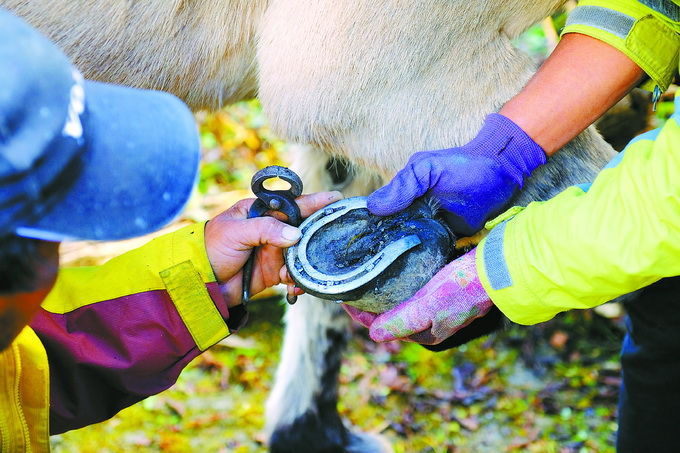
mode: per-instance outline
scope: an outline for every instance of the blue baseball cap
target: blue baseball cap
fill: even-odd
[[[141,235],[158,229],[178,215],[187,201],[196,181],[200,154],[197,128],[192,114],[180,100],[167,93],[129,88],[84,80],[65,55],[53,44],[23,21],[0,8],[0,236],[14,234],[26,237],[53,241],[75,239],[112,240]]]

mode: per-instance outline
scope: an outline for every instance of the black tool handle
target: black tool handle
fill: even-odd
[[[302,182],[298,175],[286,167],[276,166],[269,166],[255,173],[251,181],[251,189],[257,198],[248,212],[248,218],[260,217],[265,215],[267,211],[278,211],[286,214],[288,218],[285,222],[296,227],[302,223],[301,213],[295,199],[302,194],[303,186]],[[243,267],[242,303],[245,305],[250,299],[250,289],[255,256],[254,249]],[[269,190],[264,187],[264,181],[278,177],[289,183],[291,187],[287,190]],[[294,300],[289,299],[289,303],[294,303]]]

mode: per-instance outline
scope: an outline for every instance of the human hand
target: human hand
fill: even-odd
[[[241,304],[242,270],[253,248],[260,246],[257,250],[252,275],[251,290],[253,294],[280,283],[289,284],[289,292],[293,283],[284,265],[283,248],[293,246],[299,239],[301,234],[299,229],[282,222],[284,215],[276,211],[271,214],[279,218],[269,217],[246,218],[254,199],[246,199],[239,202],[207,223],[205,229],[205,244],[208,257],[225,299],[229,307]],[[298,197],[296,201],[304,218],[327,205],[343,198],[341,192],[322,192]],[[299,288],[295,288],[295,295],[303,293]]]
[[[379,342],[399,339],[428,345],[439,344],[476,319],[485,315],[493,305],[479,280],[475,264],[476,248],[450,263],[439,271],[427,284],[412,297],[390,310],[381,314],[365,312],[343,303],[343,307],[354,320],[369,328],[369,335],[375,341]]]
[[[546,156],[542,148],[537,144],[518,126],[505,116],[495,113],[487,116],[483,127],[472,141],[462,147],[414,153],[404,168],[398,172],[392,181],[369,196],[367,202],[369,211],[377,215],[389,215],[406,208],[417,198],[429,192],[436,198],[447,212],[447,219],[455,232],[470,235],[480,230],[487,219],[501,212],[511,198],[523,185],[525,179],[539,166],[546,162]]]

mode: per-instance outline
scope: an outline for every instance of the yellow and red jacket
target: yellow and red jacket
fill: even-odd
[[[0,353],[0,429],[0,453],[25,452],[40,453],[49,451],[49,379],[48,362],[45,350],[35,333],[29,327],[25,327],[11,345]]]
[[[232,310],[231,317],[207,257],[204,244],[204,223],[192,225],[153,240],[144,246],[115,258],[101,266],[61,269],[54,288],[43,303],[37,316],[8,349],[0,353],[0,452],[41,452],[49,450],[48,436],[106,420],[123,408],[170,387],[186,365],[203,351],[230,334],[244,319],[244,310]]]
[[[546,202],[532,203],[523,210],[514,209],[486,225],[492,231],[480,244],[477,255],[477,267],[482,283],[492,300],[509,319],[520,324],[533,324],[548,320],[560,312],[575,308],[590,308],[650,284],[662,278],[680,275],[680,97],[673,117],[661,128],[639,136],[590,184],[572,187]],[[656,94],[667,87],[678,70],[678,52],[680,48],[680,8],[677,1],[661,0],[584,0],[572,12],[563,33],[582,33],[607,42],[625,53],[647,72],[649,79],[647,86],[655,87]]]

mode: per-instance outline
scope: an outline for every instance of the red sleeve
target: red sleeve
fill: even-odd
[[[185,366],[201,353],[166,290],[156,290],[122,297],[85,306],[64,314],[57,314],[41,309],[31,324],[47,351],[50,369],[50,434],[57,434],[108,419],[124,408],[172,386]],[[216,282],[206,284],[208,291],[231,330],[237,329],[244,320],[245,310],[240,306],[228,312]]]

